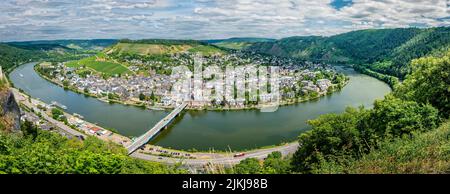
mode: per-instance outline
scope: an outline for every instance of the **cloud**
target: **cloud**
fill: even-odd
[[[0,2],[0,41],[50,39],[81,38],[130,38],[134,39],[149,38],[209,39],[245,36],[279,38],[290,36],[309,35],[331,35],[358,29],[403,27],[416,26],[425,27],[450,25],[450,13],[448,0],[136,0],[82,0],[78,1],[66,0],[5,0]]]

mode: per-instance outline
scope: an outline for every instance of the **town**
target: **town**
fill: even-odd
[[[219,67],[220,72],[213,72],[213,74],[220,74],[222,78],[224,74],[221,70],[231,66],[236,68],[232,70],[231,75],[242,73],[238,68],[251,63],[257,71],[260,67],[271,66],[278,67],[276,80],[266,85],[267,80],[260,75],[255,78],[247,79],[238,86],[238,81],[234,82],[221,79],[221,83],[231,85],[232,98],[226,98],[218,95],[210,100],[194,101],[195,84],[199,84],[202,91],[207,89],[217,94],[227,93],[222,86],[218,92],[207,83],[211,78],[202,78],[201,83],[192,82],[186,92],[189,97],[184,101],[190,101],[188,109],[240,109],[257,108],[274,100],[275,91],[264,93],[259,89],[254,94],[259,94],[257,98],[252,98],[246,89],[242,96],[236,95],[237,91],[248,88],[250,84],[265,85],[269,91],[271,86],[277,85],[277,102],[281,105],[296,103],[319,97],[340,89],[345,85],[347,79],[343,74],[339,73],[329,65],[304,62],[287,58],[260,55],[255,53],[239,52],[234,52],[227,54],[204,56],[194,53],[178,53],[168,56],[169,60],[161,60],[157,58],[144,58],[137,56],[118,56],[113,53],[96,58],[96,61],[113,61],[125,65],[131,73],[107,76],[83,65],[76,67],[70,67],[64,63],[41,63],[37,68],[38,72],[48,79],[65,87],[106,101],[137,105],[152,108],[174,108],[179,102],[176,97],[186,95],[180,90],[174,92],[176,81],[171,69],[181,65],[186,66],[189,71],[194,70],[194,59],[200,59],[205,67],[215,66]],[[259,74],[259,70],[253,74]]]

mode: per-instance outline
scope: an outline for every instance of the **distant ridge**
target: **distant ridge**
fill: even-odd
[[[300,36],[284,38],[279,40],[268,42],[256,42],[245,48],[244,50],[267,54],[286,57],[293,57],[309,61],[335,63],[357,64],[357,65],[378,63],[366,66],[373,70],[402,78],[409,72],[408,64],[412,59],[433,54],[446,49],[450,48],[450,27],[436,27],[423,29],[419,28],[374,29],[354,31],[328,37],[316,36]]]

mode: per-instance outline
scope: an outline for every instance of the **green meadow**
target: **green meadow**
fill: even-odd
[[[120,74],[131,73],[131,71],[126,67],[121,64],[107,61],[97,61],[95,56],[91,57],[90,57],[82,59],[78,61],[73,61],[65,63],[67,67],[77,67],[84,66],[94,70],[98,72],[103,73],[110,75]]]

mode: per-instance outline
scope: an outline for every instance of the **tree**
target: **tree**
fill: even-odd
[[[276,151],[278,152],[273,152],[266,157],[268,158],[265,159],[263,164],[264,168],[264,172],[272,172],[278,174],[284,174],[289,172],[290,166],[289,160],[285,159],[282,158],[282,156],[281,152]]]
[[[412,101],[405,101],[391,96],[387,96],[386,99],[375,101],[373,110],[362,119],[358,125],[364,139],[368,142],[375,144],[379,141],[388,137],[400,137],[404,135],[410,135],[412,132],[417,131],[423,132],[435,128],[438,122],[438,111],[430,105],[420,105],[419,103]]]
[[[65,114],[63,112],[63,111],[57,108],[53,108],[51,111],[52,115],[52,118],[55,119],[59,119],[60,116]]]
[[[155,96],[153,91],[152,90],[150,97],[151,100],[154,101],[155,101]]]
[[[143,93],[140,93],[139,96],[139,100],[143,101],[144,99],[145,101],[146,97]]]
[[[85,141],[81,141],[75,138],[70,140],[56,133],[38,130],[36,138],[21,137],[13,134],[7,134],[0,132],[0,174],[6,173],[11,174],[100,174],[139,173],[137,174],[148,173],[152,174],[159,173],[187,173],[187,171],[165,165],[158,163],[135,159],[128,157],[124,148],[111,142],[105,142],[94,137],[88,137]]]
[[[32,137],[32,139],[35,139],[36,138],[38,134],[38,130],[36,126],[33,125],[33,123],[27,120],[25,120],[22,125],[21,128],[25,135]]]
[[[427,57],[413,60],[412,65],[412,72],[410,76],[409,74],[401,86],[394,92],[395,96],[399,97],[406,100],[412,100],[421,103],[429,103],[440,111],[440,113],[444,118],[448,118],[450,114],[450,50],[442,57]]]
[[[360,138],[360,132],[357,128],[356,125],[359,120],[365,113],[364,109],[357,110],[353,108],[347,108],[345,112],[341,114],[329,114],[323,115],[316,119],[308,121],[308,124],[312,126],[311,130],[301,134],[299,137],[299,141],[300,147],[295,153],[291,164],[294,170],[299,172],[310,173],[314,166],[319,165],[322,159],[329,160],[334,160],[338,157],[346,155],[356,156],[360,154],[365,148],[364,142]]]
[[[242,160],[240,163],[234,166],[234,172],[238,174],[256,174],[261,173],[262,169],[262,168],[258,160],[254,158],[249,158]]]

